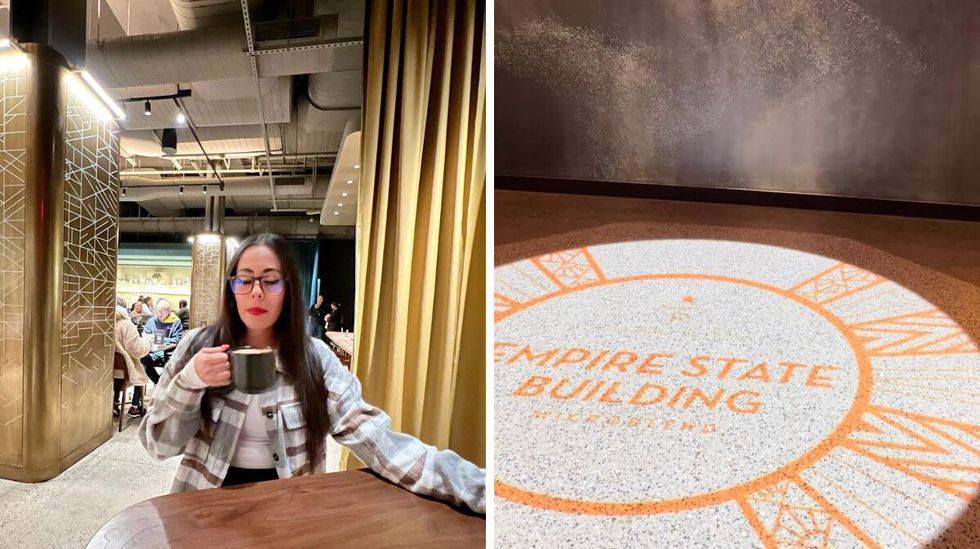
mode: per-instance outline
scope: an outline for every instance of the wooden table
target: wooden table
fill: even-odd
[[[363,470],[300,477],[241,486],[179,493],[157,497],[127,508],[107,522],[89,542],[88,549],[187,547],[196,549],[237,547],[248,548],[271,547],[340,547],[379,548],[392,547],[457,548],[485,546],[485,519],[442,503],[415,495]]]
[[[354,354],[354,332],[335,332],[331,331],[326,333],[327,338],[335,344],[341,350],[351,356]]]

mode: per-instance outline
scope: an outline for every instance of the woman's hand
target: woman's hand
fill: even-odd
[[[227,352],[229,345],[225,344],[217,347],[203,348],[193,358],[195,371],[200,379],[210,387],[220,387],[229,385],[231,381],[231,371]]]

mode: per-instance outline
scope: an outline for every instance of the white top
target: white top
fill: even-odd
[[[273,453],[266,427],[266,419],[263,415],[257,398],[253,395],[249,395],[245,420],[237,442],[234,454],[230,462],[230,466],[247,469],[264,469],[275,468],[275,464],[272,458]],[[193,388],[204,388],[208,385],[199,378],[191,360],[179,375],[182,376],[181,382]]]

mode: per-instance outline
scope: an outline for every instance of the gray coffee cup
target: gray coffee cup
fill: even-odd
[[[257,348],[243,347],[228,352],[232,373],[232,382],[236,389],[251,394],[263,393],[273,388],[275,384],[276,362],[276,352],[270,348]]]

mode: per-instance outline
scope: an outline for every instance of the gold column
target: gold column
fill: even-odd
[[[194,328],[214,322],[217,318],[219,310],[221,293],[224,287],[225,271],[226,265],[225,236],[217,233],[206,233],[195,236],[192,251],[191,304],[191,327]]]
[[[0,218],[2,298],[0,305],[3,344],[0,378],[0,477],[29,482],[44,481],[57,475],[111,436],[111,357],[118,190],[115,160],[118,150],[118,133],[114,121],[94,121],[98,117],[68,83],[72,78],[61,56],[49,48],[28,44],[22,76],[3,73],[15,83],[3,82],[4,123],[0,130],[0,175],[3,179]]]
[[[64,191],[64,99],[61,90],[62,67],[60,56],[47,47],[29,47],[30,64],[27,103],[26,221],[24,261],[25,290],[23,371],[24,379],[24,417],[22,480],[35,481],[51,478],[59,474],[61,418],[60,410],[61,368],[61,319],[60,300],[62,285],[62,210],[60,198]]]
[[[0,62],[0,93],[2,97],[0,117],[0,244],[0,313],[0,431],[0,477],[15,478],[14,471],[19,471],[23,465],[24,401],[24,337],[25,283],[24,260],[26,249],[25,239],[27,210],[25,201],[27,140],[27,100],[30,67],[26,57],[20,58],[9,52]]]

